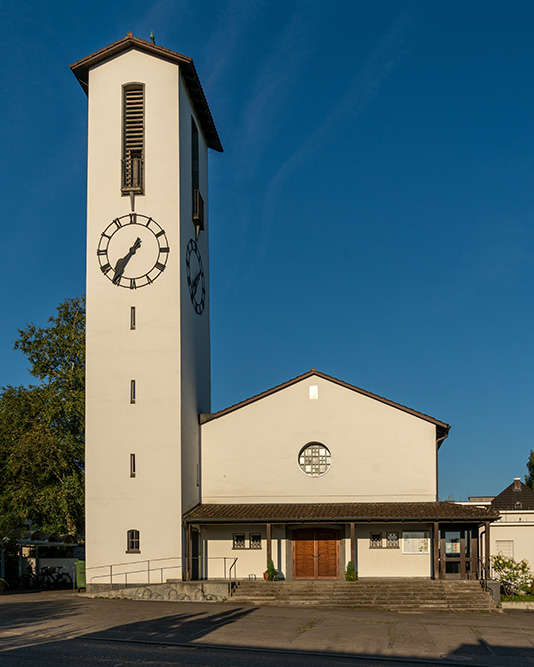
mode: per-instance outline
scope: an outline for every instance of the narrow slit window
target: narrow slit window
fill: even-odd
[[[144,136],[145,132],[144,109],[144,84],[128,84],[123,87],[123,138],[122,161],[122,194],[132,193],[139,194],[144,194]]]
[[[204,203],[200,193],[199,176],[199,135],[197,126],[193,118],[191,118],[191,168],[192,190],[192,219],[195,226],[197,239],[200,231],[204,229]]]
[[[131,452],[130,457],[130,475],[131,479],[136,477],[136,463],[135,454]]]
[[[130,329],[135,331],[136,327],[136,310],[135,306],[131,306],[130,317]]]
[[[140,553],[140,534],[138,530],[133,529],[127,531],[127,553]]]
[[[135,380],[131,380],[130,389],[130,404],[134,404],[136,400],[136,382]]]

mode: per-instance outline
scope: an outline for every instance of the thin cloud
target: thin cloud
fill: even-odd
[[[310,10],[310,2],[301,2],[296,4],[283,30],[263,59],[253,79],[254,87],[248,102],[242,112],[242,123],[238,133],[239,141],[235,151],[243,158],[239,162],[240,170],[236,175],[238,179],[253,172],[263,152],[270,142],[280,114],[280,106],[298,80],[303,68],[316,49],[310,36],[313,25],[313,14]],[[254,151],[250,151],[250,146],[254,146]]]
[[[249,0],[245,3],[240,0],[230,0],[224,3],[218,15],[216,25],[214,30],[207,40],[208,45],[204,52],[202,70],[207,74],[204,78],[206,89],[213,91],[223,86],[219,83],[228,79],[227,73],[235,62],[240,58],[245,46],[244,36],[258,18],[261,18],[261,11],[269,6],[266,0]]]
[[[290,175],[302,164],[308,161],[311,155],[317,151],[319,145],[328,138],[330,129],[341,122],[344,117],[351,113],[351,121],[361,114],[377,94],[384,82],[399,63],[405,51],[404,44],[407,35],[413,24],[412,18],[407,14],[403,14],[375,47],[363,65],[348,86],[344,96],[312,134],[286,159],[272,179],[266,193],[261,220],[261,242],[257,247],[257,258],[250,266],[255,265],[267,246],[272,221],[275,217],[282,192],[289,180]]]

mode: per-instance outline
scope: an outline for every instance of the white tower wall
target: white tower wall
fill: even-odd
[[[202,314],[197,314],[191,304],[186,278],[184,257],[188,241],[196,235],[192,221],[191,168],[191,117],[195,115],[177,64],[131,49],[91,68],[89,77],[88,195],[87,236],[86,526],[88,583],[105,583],[97,566],[182,556],[182,512],[198,502],[197,468],[199,453],[198,413],[210,410],[209,316],[207,219],[198,241],[206,276],[206,305]],[[130,198],[121,194],[122,116],[123,85],[141,82],[145,87],[145,194],[135,196],[135,213],[153,218],[165,231],[170,251],[165,269],[152,284],[136,289],[117,287],[102,273],[96,253],[102,233],[113,220],[130,212]],[[200,190],[207,206],[207,150],[199,120]],[[140,553],[126,553],[127,530],[140,531]],[[136,380],[135,404],[130,402],[130,380]],[[135,454],[136,466],[135,478],[130,476],[130,454]],[[136,328],[131,330],[131,306],[135,306]],[[180,576],[176,571],[165,576]]]

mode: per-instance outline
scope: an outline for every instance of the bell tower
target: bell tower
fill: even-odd
[[[88,97],[87,290],[86,393],[86,552],[88,585],[107,582],[105,575],[111,564],[127,563],[123,570],[134,571],[136,561],[174,559],[173,570],[164,576],[180,578],[179,561],[183,555],[182,514],[200,501],[199,412],[210,412],[210,359],[207,148],[223,150],[192,59],[129,34],[125,37],[70,66]]]

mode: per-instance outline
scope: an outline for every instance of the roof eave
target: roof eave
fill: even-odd
[[[199,121],[206,138],[208,147],[219,152],[224,151],[219,137],[203,90],[193,60],[184,55],[135,37],[129,32],[127,36],[73,63],[70,67],[86,94],[88,94],[88,81],[90,69],[124,52],[135,49],[173,63],[179,66],[183,76]]]
[[[204,413],[199,416],[200,425],[219,418],[278,392],[308,378],[315,376],[331,382],[367,397],[395,408],[436,425],[439,433],[446,434],[442,439],[443,440],[447,437],[450,429],[450,425],[425,414],[403,405],[395,402],[346,382],[312,368],[311,370],[294,378],[215,413]]]

